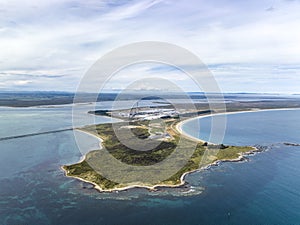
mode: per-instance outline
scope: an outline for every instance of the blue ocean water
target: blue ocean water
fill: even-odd
[[[237,142],[241,144],[264,144],[269,146],[269,150],[251,157],[248,163],[223,163],[219,166],[203,171],[187,175],[188,187],[173,189],[161,189],[157,192],[152,192],[142,189],[134,189],[117,193],[99,193],[89,185],[71,178],[65,177],[60,169],[62,164],[77,162],[82,155],[77,146],[72,131],[0,141],[0,224],[8,225],[37,224],[131,224],[206,224],[234,224],[238,225],[249,224],[277,224],[300,224],[300,148],[280,144],[284,142],[291,142],[300,143],[299,128],[299,121],[300,111],[267,111],[265,116],[251,113],[243,114],[228,116],[229,122],[225,139],[227,143]],[[0,115],[1,137],[68,127],[71,125],[71,114],[69,105],[61,108],[32,108],[24,109],[0,108]],[[86,151],[97,148],[98,141],[89,135],[81,134],[86,143]],[[187,133],[193,134],[193,127],[186,124],[184,128]],[[96,122],[106,122],[108,118],[98,117]],[[250,131],[253,129],[258,131],[262,129],[270,133],[264,135],[260,132]],[[238,126],[239,131],[231,137],[233,131]],[[240,141],[242,129],[244,139]],[[86,115],[83,108],[83,122]],[[256,120],[265,117],[258,124]]]
[[[251,145],[258,144],[265,145],[281,142],[294,142],[299,143],[300,135],[300,117],[299,110],[289,109],[291,110],[272,110],[231,114],[226,116],[226,132],[223,143],[231,145]],[[182,127],[182,129],[192,136],[199,138],[203,140],[208,140],[214,143],[215,136],[211,133],[212,117],[205,117],[200,119],[191,120],[185,123]],[[215,115],[214,117],[218,118],[222,117],[222,115]]]

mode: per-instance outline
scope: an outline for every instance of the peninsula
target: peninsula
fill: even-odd
[[[128,127],[128,122],[120,122],[112,124],[101,124],[94,126],[86,126],[78,130],[91,134],[102,140],[102,149],[91,151],[84,156],[83,160],[75,164],[62,166],[66,176],[75,178],[93,184],[96,189],[100,191],[112,191],[123,190],[135,187],[143,187],[152,190],[158,187],[176,187],[185,184],[184,178],[186,174],[204,168],[222,161],[239,161],[243,159],[243,155],[256,151],[256,148],[248,146],[241,147],[209,144],[206,142],[192,138],[182,133],[178,126],[181,121],[176,117],[164,117],[163,121],[165,125],[165,132],[159,131],[159,124],[155,124],[155,120],[138,120],[130,121]],[[181,154],[185,154],[185,150],[192,146],[196,146],[190,157],[182,168],[166,179],[153,183],[144,183],[138,180],[127,183],[120,183],[110,180],[95,170],[91,164],[94,160],[101,158],[105,148],[114,158],[126,164],[134,166],[149,166],[161,162],[169,156],[176,148],[180,140],[184,147]],[[113,130],[116,129],[123,130],[125,136],[127,132],[133,133],[135,137],[141,140],[150,138],[157,143],[156,147],[148,151],[140,151],[134,150],[121,143]],[[116,174],[120,173],[119,168],[115,168],[107,167],[111,172]],[[130,172],[126,175],[130,176]]]

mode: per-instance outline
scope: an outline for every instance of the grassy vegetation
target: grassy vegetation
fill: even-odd
[[[67,166],[63,166],[63,169],[68,172],[67,173],[68,176],[72,176],[84,179],[85,180],[90,181],[99,185],[104,189],[111,189],[115,187],[116,187],[117,183],[113,182],[98,174],[86,161],[82,161],[82,162],[75,164]]]
[[[121,143],[115,134],[114,129],[118,129],[120,135],[130,143],[136,137],[143,140],[150,136],[151,126],[150,128],[149,122],[131,122],[130,126],[122,122],[114,124],[114,128],[111,124],[102,124],[95,127],[89,126],[85,127],[84,131],[92,133],[98,136],[103,140],[102,145],[110,154],[118,160],[129,165],[140,166],[145,166],[154,165],[164,160],[175,150],[179,142],[179,138],[184,147],[180,150],[182,155],[178,155],[178,160],[184,157],[186,150],[196,146],[194,151],[189,159],[181,169],[169,178],[150,185],[177,185],[181,183],[180,179],[184,173],[193,171],[219,160],[230,160],[238,158],[239,154],[254,150],[250,147],[221,146],[207,146],[200,142],[196,143],[192,140],[181,137],[177,130],[174,127],[178,120],[165,120],[168,134],[172,137],[167,139],[159,140],[152,140],[157,143],[157,146],[151,150],[147,151],[140,151],[134,150]],[[77,177],[94,183],[101,187],[104,190],[110,190],[116,188],[126,187],[129,184],[116,183],[107,179],[93,169],[86,160],[101,157],[101,150],[96,150],[88,153],[85,160],[79,163],[63,167],[69,177],[70,176]],[[110,168],[116,173],[119,173],[118,168]],[[133,137],[128,135],[129,128],[134,135]],[[142,142],[145,144],[140,146],[147,148],[147,142]],[[141,184],[140,180],[135,180],[136,184]],[[173,164],[169,166],[172,168]]]

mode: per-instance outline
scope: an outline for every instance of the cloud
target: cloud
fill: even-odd
[[[83,1],[75,0],[64,0],[42,1],[31,0],[24,2],[13,0],[0,3],[0,84],[6,83],[5,89],[17,89],[23,87],[41,90],[62,90],[74,91],[83,75],[94,62],[105,53],[119,46],[138,41],[153,40],[169,42],[186,48],[200,57],[214,72],[224,90],[249,91],[257,89],[255,84],[249,85],[242,81],[252,81],[264,79],[270,81],[266,88],[270,91],[283,91],[287,89],[280,86],[278,82],[273,81],[274,77],[280,80],[290,77],[290,83],[285,80],[285,85],[298,92],[294,84],[298,84],[299,68],[290,69],[300,63],[300,21],[299,14],[300,6],[299,1],[278,1],[271,5],[269,1],[243,1],[215,0],[211,1],[197,0],[186,1],[154,0],[141,0],[104,1],[92,0]],[[163,73],[173,74],[173,80],[188,88],[190,81],[170,70]],[[156,68],[142,69],[144,74],[155,73]],[[121,79],[116,79],[116,83],[121,86]],[[17,85],[19,81],[23,81],[23,85]]]
[[[37,78],[52,78],[50,79],[60,78],[64,76],[65,75],[56,75],[40,74],[34,74],[26,73],[26,71],[25,71],[22,73],[20,73],[20,71],[15,72],[13,71],[8,71],[4,72],[0,72],[0,76],[7,76],[5,77],[12,76],[24,77]]]

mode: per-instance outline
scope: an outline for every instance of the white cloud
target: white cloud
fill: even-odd
[[[289,69],[300,63],[300,5],[299,1],[279,1],[275,4],[265,1],[239,1],[221,0],[215,1],[193,0],[188,2],[183,0],[177,1],[157,1],[153,0],[135,1],[121,1],[117,4],[110,1],[77,1],[65,0],[43,1],[31,0],[24,2],[13,0],[0,3],[0,72],[5,75],[0,76],[0,83],[6,83],[5,89],[17,89],[23,87],[42,90],[75,90],[80,79],[92,63],[106,52],[116,47],[132,42],[150,40],[165,41],[185,47],[199,56],[206,63],[210,65],[224,90],[237,91],[245,90],[249,91],[257,89],[255,83],[251,86],[242,81],[256,81],[262,78],[269,82],[268,90],[275,91],[281,88],[283,92],[288,88],[298,91],[294,84],[298,84],[299,68]],[[174,80],[186,86],[190,85],[188,80],[171,71]],[[284,83],[287,87],[280,86],[274,79],[283,80],[287,77],[291,80]],[[63,75],[49,81],[49,77],[38,75]],[[279,72],[275,69],[279,66],[283,67]],[[212,68],[218,64],[224,66]],[[227,88],[227,83],[231,83],[231,87]],[[29,74],[25,79],[22,74]],[[272,11],[265,10],[272,7]],[[121,83],[122,77],[117,81]]]
[[[14,83],[14,84],[19,86],[20,84],[20,86],[30,84],[28,83],[32,83],[32,81],[28,80],[20,80],[12,82]]]

